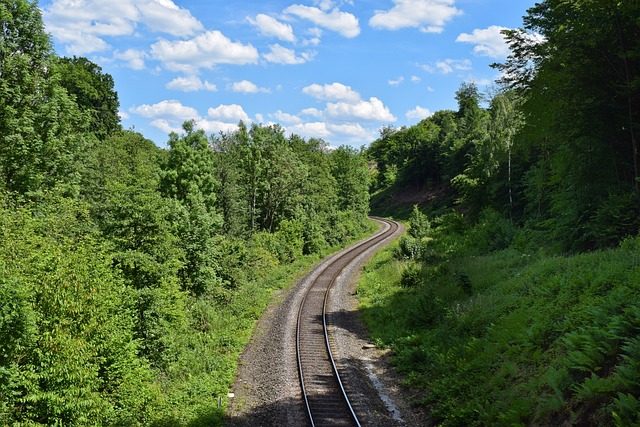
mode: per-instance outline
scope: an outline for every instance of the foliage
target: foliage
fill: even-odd
[[[249,130],[241,123],[238,131],[211,137],[186,121],[183,134],[171,134],[165,151],[135,132],[120,130],[113,79],[86,58],[58,58],[53,53],[35,2],[0,2],[0,9],[0,302],[0,425],[221,425],[223,410],[215,403],[226,394],[233,381],[237,360],[273,290],[289,286],[293,277],[325,254],[372,229],[368,221],[368,170],[362,154],[342,148],[334,156],[320,140],[286,137],[281,127],[252,125]]]
[[[86,207],[69,200],[58,200],[56,211],[46,213],[31,207],[13,209],[4,196],[0,213],[1,229],[0,270],[1,318],[0,395],[3,423],[23,422],[37,425],[142,424],[150,420],[149,405],[156,395],[152,372],[147,362],[138,357],[139,344],[134,337],[134,294],[123,283],[117,272],[112,269],[112,259],[105,247],[98,242],[93,235],[82,231],[87,214]]]
[[[510,249],[479,257],[471,241],[459,247],[454,257],[442,258],[418,265],[395,258],[396,249],[386,250],[371,261],[358,288],[363,314],[376,342],[394,349],[394,362],[419,397],[419,402],[429,409],[434,421],[441,425],[503,425],[524,424],[547,425],[631,425],[637,422],[640,368],[637,362],[639,317],[638,288],[640,265],[637,249],[640,239],[628,239],[621,248],[568,257],[529,256]],[[451,235],[442,234],[436,229],[432,235],[436,240],[450,240]]]
[[[120,129],[119,104],[118,96],[114,89],[114,80],[109,74],[103,73],[101,67],[86,58],[73,56],[73,58],[59,58],[55,64],[56,70],[59,76],[60,85],[66,89],[80,109],[89,116],[89,130],[101,140]]]
[[[56,187],[64,192],[73,194],[76,190],[77,171],[82,158],[86,137],[87,121],[77,106],[61,86],[52,63],[51,43],[44,29],[37,5],[25,0],[15,1],[1,1],[0,6],[1,25],[0,40],[0,188],[38,197],[42,191]]]

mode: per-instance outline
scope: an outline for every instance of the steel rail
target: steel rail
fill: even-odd
[[[357,244],[340,254],[335,256],[322,270],[308,288],[300,304],[298,312],[296,330],[296,350],[300,383],[310,423],[314,427],[316,425],[307,387],[305,383],[301,346],[301,328],[303,321],[302,317],[307,298],[318,283],[323,274],[330,271],[334,267],[339,267],[334,273],[324,291],[324,296],[322,304],[322,324],[324,336],[324,343],[331,366],[333,377],[337,382],[342,398],[348,409],[349,417],[356,426],[360,427],[359,421],[345,389],[333,356],[329,339],[326,311],[329,292],[338,277],[346,267],[362,253],[394,234],[398,227],[398,223],[380,218],[371,218],[378,222],[388,225],[388,229],[380,232]],[[341,261],[345,265],[338,265]]]

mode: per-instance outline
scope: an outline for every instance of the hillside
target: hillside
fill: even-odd
[[[640,187],[638,137],[640,126],[640,32],[638,3],[584,2],[546,0],[529,9],[522,29],[504,31],[512,51],[507,61],[494,66],[504,73],[499,90],[483,95],[473,83],[462,83],[456,95],[459,109],[438,111],[411,127],[386,127],[367,150],[373,180],[372,211],[409,222],[408,234],[396,246],[372,261],[358,290],[363,314],[378,344],[393,349],[396,364],[417,396],[416,403],[430,412],[436,425],[550,425],[627,426],[640,424],[639,312],[640,276]]]

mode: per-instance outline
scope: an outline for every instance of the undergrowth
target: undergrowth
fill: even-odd
[[[540,251],[525,254],[515,230],[507,224],[481,220],[471,228],[457,215],[434,220],[435,227],[427,231],[428,239],[414,232],[375,257],[365,269],[358,291],[363,315],[377,344],[393,348],[396,368],[405,375],[407,385],[420,393],[417,403],[429,409],[435,424],[448,426],[491,425],[640,425],[640,238],[626,240],[619,248],[571,256],[548,255]],[[420,250],[411,252],[412,239],[417,239]],[[502,247],[492,247],[498,241]]]

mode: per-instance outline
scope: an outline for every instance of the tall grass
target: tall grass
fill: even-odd
[[[358,289],[363,315],[376,342],[394,349],[397,369],[405,375],[407,385],[418,391],[417,403],[430,409],[434,422],[443,425],[639,425],[640,415],[640,238],[626,240],[618,249],[571,256],[551,256],[541,253],[525,254],[512,248],[494,252],[476,238],[469,240],[468,236],[493,235],[477,227],[460,233],[435,233],[422,259],[409,260],[399,244],[377,255],[366,268]]]

